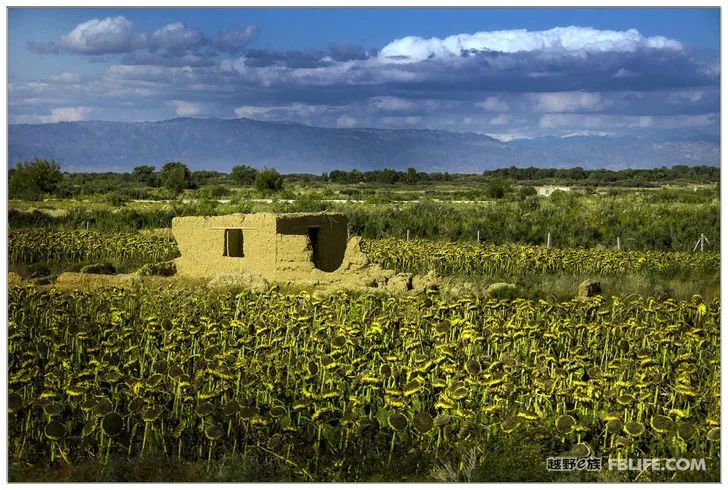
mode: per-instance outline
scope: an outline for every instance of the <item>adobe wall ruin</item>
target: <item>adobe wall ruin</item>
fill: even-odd
[[[275,244],[276,234],[275,215],[268,213],[258,214],[235,214],[220,216],[192,217],[175,217],[172,222],[172,234],[177,242],[181,257],[175,259],[178,274],[189,277],[200,278],[210,278],[222,273],[231,272],[242,272],[248,270],[263,270],[274,267],[276,250]],[[225,257],[224,252],[225,243],[224,238],[226,229],[242,229],[244,257]]]
[[[98,289],[104,287],[164,287],[184,279],[186,284],[197,284],[215,288],[240,287],[265,292],[272,285],[311,290],[316,294],[336,294],[342,290],[372,291],[379,290],[387,292],[417,294],[438,289],[445,284],[434,272],[423,275],[396,272],[372,263],[362,250],[360,237],[353,237],[347,240],[346,217],[340,214],[308,213],[277,215],[270,213],[201,217],[178,217],[173,219],[172,232],[182,255],[171,262],[154,264],[173,274],[158,274],[159,267],[144,267],[132,274],[108,274],[63,272],[51,286],[66,289]],[[242,256],[227,256],[226,230],[243,230]],[[315,239],[323,252],[318,259],[314,255],[309,227],[317,229]],[[11,273],[8,277],[11,284],[23,281]]]
[[[282,273],[291,275],[328,273],[336,271],[342,265],[347,249],[346,217],[340,214],[312,213],[295,213],[278,215],[271,213],[256,213],[206,217],[175,217],[172,223],[172,232],[182,256],[175,261],[178,274],[189,277],[210,278],[222,273],[254,272],[268,278]],[[226,256],[226,230],[242,230],[242,257]]]
[[[276,248],[278,252],[277,260],[279,264],[286,262],[292,262],[296,263],[305,257],[305,261],[309,264],[313,264],[315,268],[324,272],[334,272],[341,266],[347,247],[347,223],[344,214],[293,214],[279,215],[276,224]],[[315,237],[311,236],[311,230],[316,230]],[[312,239],[317,242],[315,246],[311,243]]]

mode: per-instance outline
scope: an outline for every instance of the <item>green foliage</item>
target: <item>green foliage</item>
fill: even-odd
[[[334,170],[326,174],[326,178],[329,182],[333,182],[343,184],[356,184],[362,182],[392,185],[397,183],[416,184],[422,182],[442,182],[452,180],[453,175],[447,173],[433,172],[427,173],[421,172],[417,172],[416,169],[411,167],[404,172],[386,168],[384,169],[362,172],[356,169],[350,171]]]
[[[9,196],[12,198],[34,200],[38,199],[44,195],[51,193],[57,188],[63,177],[58,164],[53,161],[36,159],[32,162],[20,162],[16,166],[10,173],[8,188]]]
[[[104,200],[109,204],[116,207],[120,207],[127,203],[130,199],[130,196],[126,193],[119,190],[115,190],[108,193],[104,196]]]
[[[616,171],[604,169],[596,169],[588,170],[578,167],[560,169],[548,168],[524,167],[519,168],[514,166],[485,171],[482,175],[486,177],[498,176],[521,181],[539,182],[556,181],[567,183],[578,183],[582,185],[597,185],[601,186],[618,185],[633,187],[648,187],[653,186],[655,182],[681,182],[708,183],[720,181],[720,167],[676,165],[672,167],[663,167],[652,169],[629,169]]]
[[[532,196],[536,196],[538,194],[537,193],[536,189],[532,186],[524,185],[526,186],[522,185],[518,187],[518,197],[521,199],[526,199]]]
[[[512,201],[502,200],[484,205],[460,205],[430,201],[403,204],[381,205],[348,205],[334,208],[347,214],[353,233],[369,238],[404,237],[407,230],[415,237],[432,239],[474,241],[479,230],[482,241],[493,243],[520,243],[543,245],[549,232],[556,247],[593,247],[600,245],[612,248],[616,246],[616,237],[621,237],[621,248],[632,250],[636,249],[690,251],[701,233],[705,233],[711,244],[710,250],[719,250],[720,232],[720,202],[692,205],[680,203],[651,202],[650,195],[639,199],[632,195],[587,197],[572,193],[556,193],[549,198],[530,198],[526,201]]]
[[[507,179],[496,177],[489,179],[486,185],[486,196],[497,199],[502,199],[511,189],[511,184]]]
[[[199,189],[195,192],[195,197],[202,199],[220,199],[227,196],[231,194],[231,189],[224,185],[219,184],[211,187],[206,187]]]
[[[264,194],[276,193],[282,191],[284,188],[284,182],[283,178],[275,168],[267,168],[257,174],[254,181],[254,188],[258,191]]]
[[[156,172],[155,167],[150,165],[142,165],[134,168],[131,176],[134,181],[141,183],[145,185],[153,187],[159,184],[158,180],[158,176]]]
[[[321,199],[321,196],[313,193],[307,193],[297,199],[292,203],[278,203],[274,204],[273,209],[274,212],[321,212],[329,210],[332,204],[326,202]]]
[[[250,166],[244,165],[237,165],[232,168],[231,173],[231,179],[237,184],[247,186],[251,186],[255,181],[256,177],[258,173],[257,169]]]
[[[179,162],[168,162],[163,167],[159,174],[159,179],[162,185],[177,195],[186,189],[193,188],[193,181],[191,173],[187,166]]]
[[[202,170],[198,170],[193,172],[192,173],[192,179],[194,187],[198,187],[213,184],[222,185],[226,180],[226,174],[216,171]]]
[[[216,200],[203,199],[196,203],[194,212],[190,215],[203,216],[211,216],[216,214],[216,210],[219,204]]]

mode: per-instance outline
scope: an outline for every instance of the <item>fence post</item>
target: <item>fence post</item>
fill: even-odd
[[[477,234],[477,242],[480,243],[480,232],[478,229]]]
[[[618,235],[617,240],[617,250],[621,250],[621,247],[620,238]]]
[[[693,252],[695,252],[699,245],[701,253],[702,252],[704,252],[704,244],[705,242],[709,243],[709,241],[706,236],[702,233],[701,234],[699,238],[694,247]]]
[[[411,230],[407,229],[406,234],[406,241],[409,241],[410,237],[410,231]]]
[[[550,248],[551,246],[551,234],[552,233],[548,232],[547,237],[547,248]]]

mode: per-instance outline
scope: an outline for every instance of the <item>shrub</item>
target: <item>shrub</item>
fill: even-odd
[[[39,198],[44,194],[52,193],[58,186],[62,180],[62,176],[59,165],[53,161],[36,159],[32,162],[22,162],[17,164],[15,168],[11,171],[9,179],[9,196],[13,198],[34,200]]]
[[[491,198],[500,199],[504,197],[511,189],[511,186],[509,181],[503,178],[494,177],[489,179],[486,185],[486,195]]]
[[[283,178],[275,168],[267,168],[257,174],[254,181],[254,186],[257,191],[266,194],[279,192],[284,189],[284,183]]]
[[[159,184],[158,180],[158,176],[155,170],[155,167],[150,165],[142,165],[134,168],[131,176],[134,181],[142,183],[148,186],[156,186]]]
[[[130,199],[129,195],[122,191],[116,190],[105,194],[104,199],[107,203],[111,205],[116,207],[120,207],[127,203]]]
[[[231,174],[231,178],[236,184],[248,186],[252,185],[254,183],[258,173],[257,169],[246,165],[237,165],[232,168]]]
[[[159,177],[160,181],[164,187],[170,190],[176,195],[180,194],[185,189],[193,188],[192,176],[187,166],[179,162],[170,162],[165,164],[160,172]]]

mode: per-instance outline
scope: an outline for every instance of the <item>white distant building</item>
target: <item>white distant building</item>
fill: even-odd
[[[546,185],[543,186],[537,186],[535,187],[538,196],[542,196],[547,197],[551,195],[554,191],[571,192],[571,187],[566,186]]]

